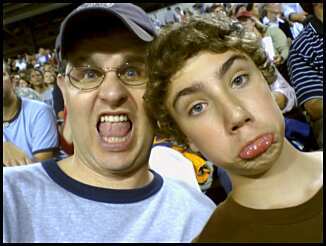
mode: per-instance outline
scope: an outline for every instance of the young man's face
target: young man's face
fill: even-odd
[[[68,62],[66,73],[70,72],[73,67],[88,66],[108,69],[101,85],[91,91],[83,91],[73,86],[66,74],[64,79],[58,79],[58,84],[63,92],[68,114],[68,119],[71,124],[75,152],[75,156],[85,164],[104,173],[129,173],[147,165],[153,137],[153,131],[143,106],[143,96],[146,85],[132,86],[124,84],[118,77],[115,72],[118,67],[123,67],[126,63],[133,64],[144,64],[145,45],[132,34],[124,30],[120,30],[107,36],[80,40],[74,46],[68,56]],[[126,78],[140,75],[134,68],[127,70],[120,70]],[[82,77],[88,80],[100,75],[90,70]],[[79,73],[70,74],[79,77]]]
[[[249,57],[239,52],[229,50],[224,53],[219,54],[207,51],[203,51],[186,61],[185,65],[172,77],[165,103],[171,115],[188,138],[189,142],[193,144],[210,160],[218,166],[223,167],[233,173],[239,175],[249,176],[262,174],[270,168],[273,161],[279,156],[283,142],[284,128],[282,115],[277,105],[272,98],[268,85],[261,73]]]

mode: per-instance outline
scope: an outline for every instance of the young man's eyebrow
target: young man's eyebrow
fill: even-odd
[[[238,60],[243,60],[248,61],[248,58],[247,60],[246,56],[239,54],[234,54],[225,62],[224,63],[221,67],[219,71],[217,71],[217,76],[220,80],[223,77],[232,66],[235,61]]]
[[[181,90],[177,93],[173,100],[172,107],[173,105],[174,109],[177,102],[182,96],[186,96],[197,92],[201,90],[202,90],[203,86],[204,87],[202,83],[198,82],[194,83],[192,85]]]
[[[123,60],[123,62],[140,62],[145,63],[145,56],[143,55],[137,55],[133,54],[131,55],[126,55]]]

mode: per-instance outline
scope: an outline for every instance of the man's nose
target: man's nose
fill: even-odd
[[[129,92],[125,85],[119,79],[114,71],[111,71],[106,73],[104,80],[99,88],[99,95],[100,99],[107,102],[110,106],[114,107],[118,107],[125,103],[128,99]]]

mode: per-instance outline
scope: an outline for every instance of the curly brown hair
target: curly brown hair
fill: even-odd
[[[154,124],[156,132],[160,136],[176,140],[180,144],[188,144],[185,136],[181,131],[169,113],[165,105],[166,96],[171,77],[178,71],[179,71],[188,59],[196,55],[199,51],[206,50],[218,53],[223,53],[230,49],[242,52],[248,55],[253,61],[261,72],[268,83],[270,84],[274,82],[276,78],[275,69],[261,45],[261,42],[255,34],[246,30],[240,23],[224,15],[214,14],[215,15],[196,16],[190,17],[184,24],[177,23],[162,30],[159,36],[149,47],[147,55],[146,63],[149,79],[144,97],[146,110],[150,116],[157,124]]]

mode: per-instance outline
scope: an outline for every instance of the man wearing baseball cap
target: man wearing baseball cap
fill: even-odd
[[[144,11],[135,5],[127,3],[85,3],[70,13],[62,23],[56,43],[56,50],[61,72],[58,78],[58,85],[62,91],[71,127],[74,146],[74,156],[58,162],[52,160],[21,167],[5,168],[3,185],[4,229],[4,242],[190,242],[202,229],[215,207],[214,203],[203,194],[180,182],[164,178],[148,168],[148,161],[154,133],[149,119],[144,110],[143,101],[147,78],[144,63],[145,47],[155,36],[155,29]]]

